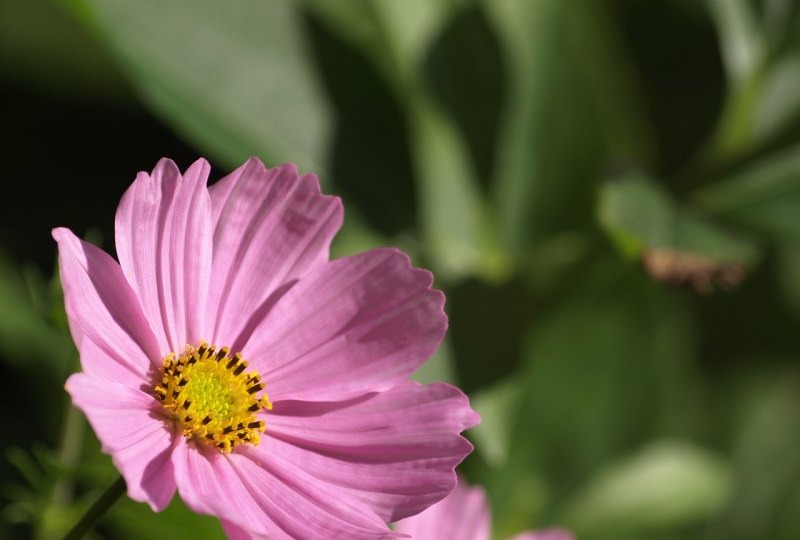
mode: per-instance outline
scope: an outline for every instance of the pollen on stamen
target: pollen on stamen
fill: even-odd
[[[164,359],[160,381],[154,388],[154,395],[181,425],[185,436],[203,444],[215,447],[219,451],[227,453],[240,444],[258,444],[261,436],[265,431],[265,423],[256,417],[262,409],[268,410],[273,407],[266,394],[258,395],[265,387],[257,371],[247,371],[248,364],[239,352],[232,355],[227,347],[218,348],[202,342],[198,347],[187,346],[184,352],[178,358],[173,352]]]

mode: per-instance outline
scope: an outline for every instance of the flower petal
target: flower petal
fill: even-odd
[[[432,276],[429,272],[411,267],[407,256],[398,250],[386,248],[333,261],[315,269],[304,277],[281,298],[261,322],[248,343],[241,349],[245,357],[262,373],[270,398],[275,402],[286,398],[319,401],[343,399],[391,387],[407,379],[433,352],[443,338],[448,321],[443,311],[444,297],[441,292],[431,289]]]
[[[111,455],[115,465],[126,480],[128,493],[132,499],[148,503],[154,511],[163,510],[174,495],[176,488],[172,464],[170,459],[175,435],[159,411],[160,405],[153,397],[139,390],[115,383],[96,379],[78,372],[68,379],[66,387],[76,407],[83,411],[103,446],[103,451]]]
[[[81,362],[87,371],[96,371],[93,353],[89,353],[86,342],[90,342],[105,355],[105,360],[114,364],[107,366],[108,375],[115,380],[145,381],[149,371],[161,365],[158,345],[151,329],[142,311],[139,301],[125,279],[119,265],[107,254],[100,249],[79,239],[68,228],[53,229],[52,235],[59,245],[59,267],[64,294],[66,311],[74,339],[81,352]]]
[[[384,523],[366,509],[339,499],[322,489],[322,485],[295,468],[291,474],[276,468],[270,460],[258,463],[249,457],[244,449],[225,455],[206,447],[200,447],[190,442],[180,444],[173,456],[179,492],[188,506],[196,512],[217,515],[232,531],[241,536],[244,532],[251,537],[276,539],[289,538],[387,538],[394,536]]]
[[[296,167],[290,164],[267,170],[258,158],[251,158],[243,166],[210,187],[214,225],[214,254],[212,283],[208,311],[214,313],[212,339],[238,350],[263,314],[282,292],[311,268],[328,260],[330,242],[342,223],[342,204],[337,197],[321,195],[318,179],[312,175],[299,176]]]
[[[251,536],[244,530],[233,523],[229,521],[221,520],[222,527],[228,539],[229,540],[250,540],[257,537]]]
[[[430,507],[421,513],[398,522],[394,527],[396,531],[407,533],[415,540],[439,540],[443,539],[458,540],[490,540],[491,517],[484,490],[478,487],[467,487],[461,480],[454,490],[440,502]]]
[[[212,258],[212,238],[210,201],[206,184],[210,167],[203,158],[195,162],[183,176],[171,160],[161,159],[150,176],[142,171],[123,196],[116,214],[116,247],[121,266],[133,289],[141,300],[143,309],[155,332],[162,356],[170,352],[182,352],[186,344],[196,344],[203,338],[205,307],[210,281]]]
[[[474,425],[480,420],[476,413],[469,408],[467,397],[456,388],[445,384],[420,385],[411,381],[388,391],[369,395],[339,404],[304,402],[279,402],[266,417],[267,431],[260,445],[252,450],[264,460],[296,463],[321,482],[326,482],[368,505],[385,521],[394,521],[417,513],[445,497],[456,484],[454,469],[472,449],[471,444],[458,433]]]

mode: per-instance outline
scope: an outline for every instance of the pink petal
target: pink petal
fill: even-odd
[[[261,460],[284,464],[297,464],[320,482],[329,483],[343,492],[342,497],[355,498],[370,506],[385,521],[395,521],[419,512],[445,497],[456,484],[454,469],[472,449],[471,444],[458,433],[476,424],[479,417],[469,408],[467,398],[457,389],[445,384],[420,385],[408,382],[388,391],[369,395],[343,403],[279,402],[266,417],[267,433],[260,446],[251,450],[261,456]]]
[[[228,539],[229,540],[250,540],[257,537],[252,536],[242,529],[233,523],[228,521],[221,520],[222,527]]]
[[[163,158],[156,166],[151,175],[141,172],[122,198],[116,214],[116,247],[121,266],[133,289],[141,300],[145,314],[152,323],[162,356],[171,351],[183,351],[185,344],[197,344],[204,336],[204,319],[211,272],[212,250],[211,208],[206,183],[210,167],[203,158],[195,162],[182,177],[174,162]]]
[[[81,352],[81,361],[85,371],[99,374],[101,370],[109,377],[118,381],[129,380],[133,386],[147,380],[149,371],[160,366],[161,359],[158,345],[138,300],[128,284],[118,264],[107,254],[98,248],[80,240],[69,229],[59,228],[53,230],[53,237],[58,242],[60,274],[65,298],[65,306],[73,336]],[[102,351],[103,357],[97,357],[94,350]],[[101,364],[108,361],[107,367]]]
[[[317,401],[347,399],[368,392],[389,388],[405,380],[433,353],[446,332],[447,320],[443,311],[444,297],[441,291],[431,290],[432,277],[429,272],[411,267],[407,256],[394,249],[377,249],[362,254],[333,261],[314,269],[285,294],[268,313],[241,352],[262,373],[272,402],[287,399]]]
[[[395,524],[395,531],[409,533],[414,540],[489,540],[490,536],[491,518],[484,490],[478,487],[467,487],[461,480],[451,494],[441,501],[421,513],[403,520]]]
[[[166,420],[159,412],[161,406],[151,395],[118,383],[96,379],[78,372],[68,379],[66,387],[72,398],[74,405],[84,412],[103,446],[103,451],[111,455],[114,463],[126,480],[128,493],[132,499],[148,503],[155,512],[165,508],[174,494],[176,487],[170,455],[175,437]]]
[[[326,492],[323,484],[296,468],[290,474],[275,467],[271,460],[258,463],[246,454],[247,449],[226,455],[190,442],[180,444],[173,455],[179,492],[188,506],[197,512],[217,515],[230,530],[241,537],[280,539],[285,538],[390,538],[394,536],[384,523],[366,509],[337,498],[335,492]]]
[[[251,158],[245,164],[209,188],[214,222],[214,254],[212,283],[208,311],[214,313],[212,340],[239,350],[270,305],[295,281],[310,269],[328,260],[330,242],[342,223],[342,206],[339,198],[321,195],[318,179],[312,175],[299,176],[296,167],[290,164],[267,170],[258,158]]]

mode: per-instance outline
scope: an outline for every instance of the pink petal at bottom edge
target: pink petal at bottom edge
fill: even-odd
[[[472,445],[459,433],[479,422],[479,416],[469,408],[467,397],[457,388],[444,384],[420,385],[412,381],[392,389],[340,403],[276,402],[271,413],[263,416],[266,422],[266,433],[260,445],[251,451],[283,468],[298,467],[347,497],[362,501],[387,522],[399,520],[419,512],[450,494],[456,483],[454,468],[472,451]]]
[[[341,493],[326,489],[327,485],[297,469],[294,476],[277,469],[270,461],[259,463],[246,453],[248,448],[234,450],[231,454],[222,454],[212,448],[200,447],[183,439],[177,446],[173,458],[179,491],[183,500],[194,511],[218,516],[237,535],[246,534],[253,538],[287,539],[292,538],[321,538],[382,539],[396,537],[385,524],[367,508],[340,498]]]
[[[479,487],[468,487],[461,478],[455,489],[444,499],[419,514],[397,522],[394,527],[396,531],[407,533],[415,540],[490,540],[491,517],[484,490]]]
[[[160,404],[152,397],[137,389],[107,381],[100,380],[81,373],[71,375],[66,384],[66,388],[72,397],[74,405],[84,413],[103,446],[103,452],[108,453],[126,481],[128,494],[132,499],[149,504],[154,511],[163,510],[175,494],[176,486],[170,456],[175,438],[174,434],[158,411]]]

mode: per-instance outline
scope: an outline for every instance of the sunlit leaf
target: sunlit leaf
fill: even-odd
[[[672,530],[707,518],[720,509],[731,495],[733,480],[730,464],[717,455],[688,442],[667,440],[651,443],[635,454],[602,469],[563,512],[563,520],[582,537],[593,538],[645,537],[659,530]]]
[[[767,50],[763,28],[752,3],[747,0],[708,0],[708,4],[717,26],[722,54],[729,76],[736,82],[745,80],[753,75],[762,66]]]
[[[721,227],[679,206],[659,184],[644,176],[631,176],[608,182],[601,188],[598,213],[600,221],[611,237],[624,253],[631,257],[637,257],[660,253],[671,255],[676,266],[685,266],[675,270],[694,280],[696,274],[709,274],[708,278],[712,280],[717,270],[724,272],[724,265],[740,266],[744,269],[754,263],[757,253],[756,247],[752,242],[734,235]]]

